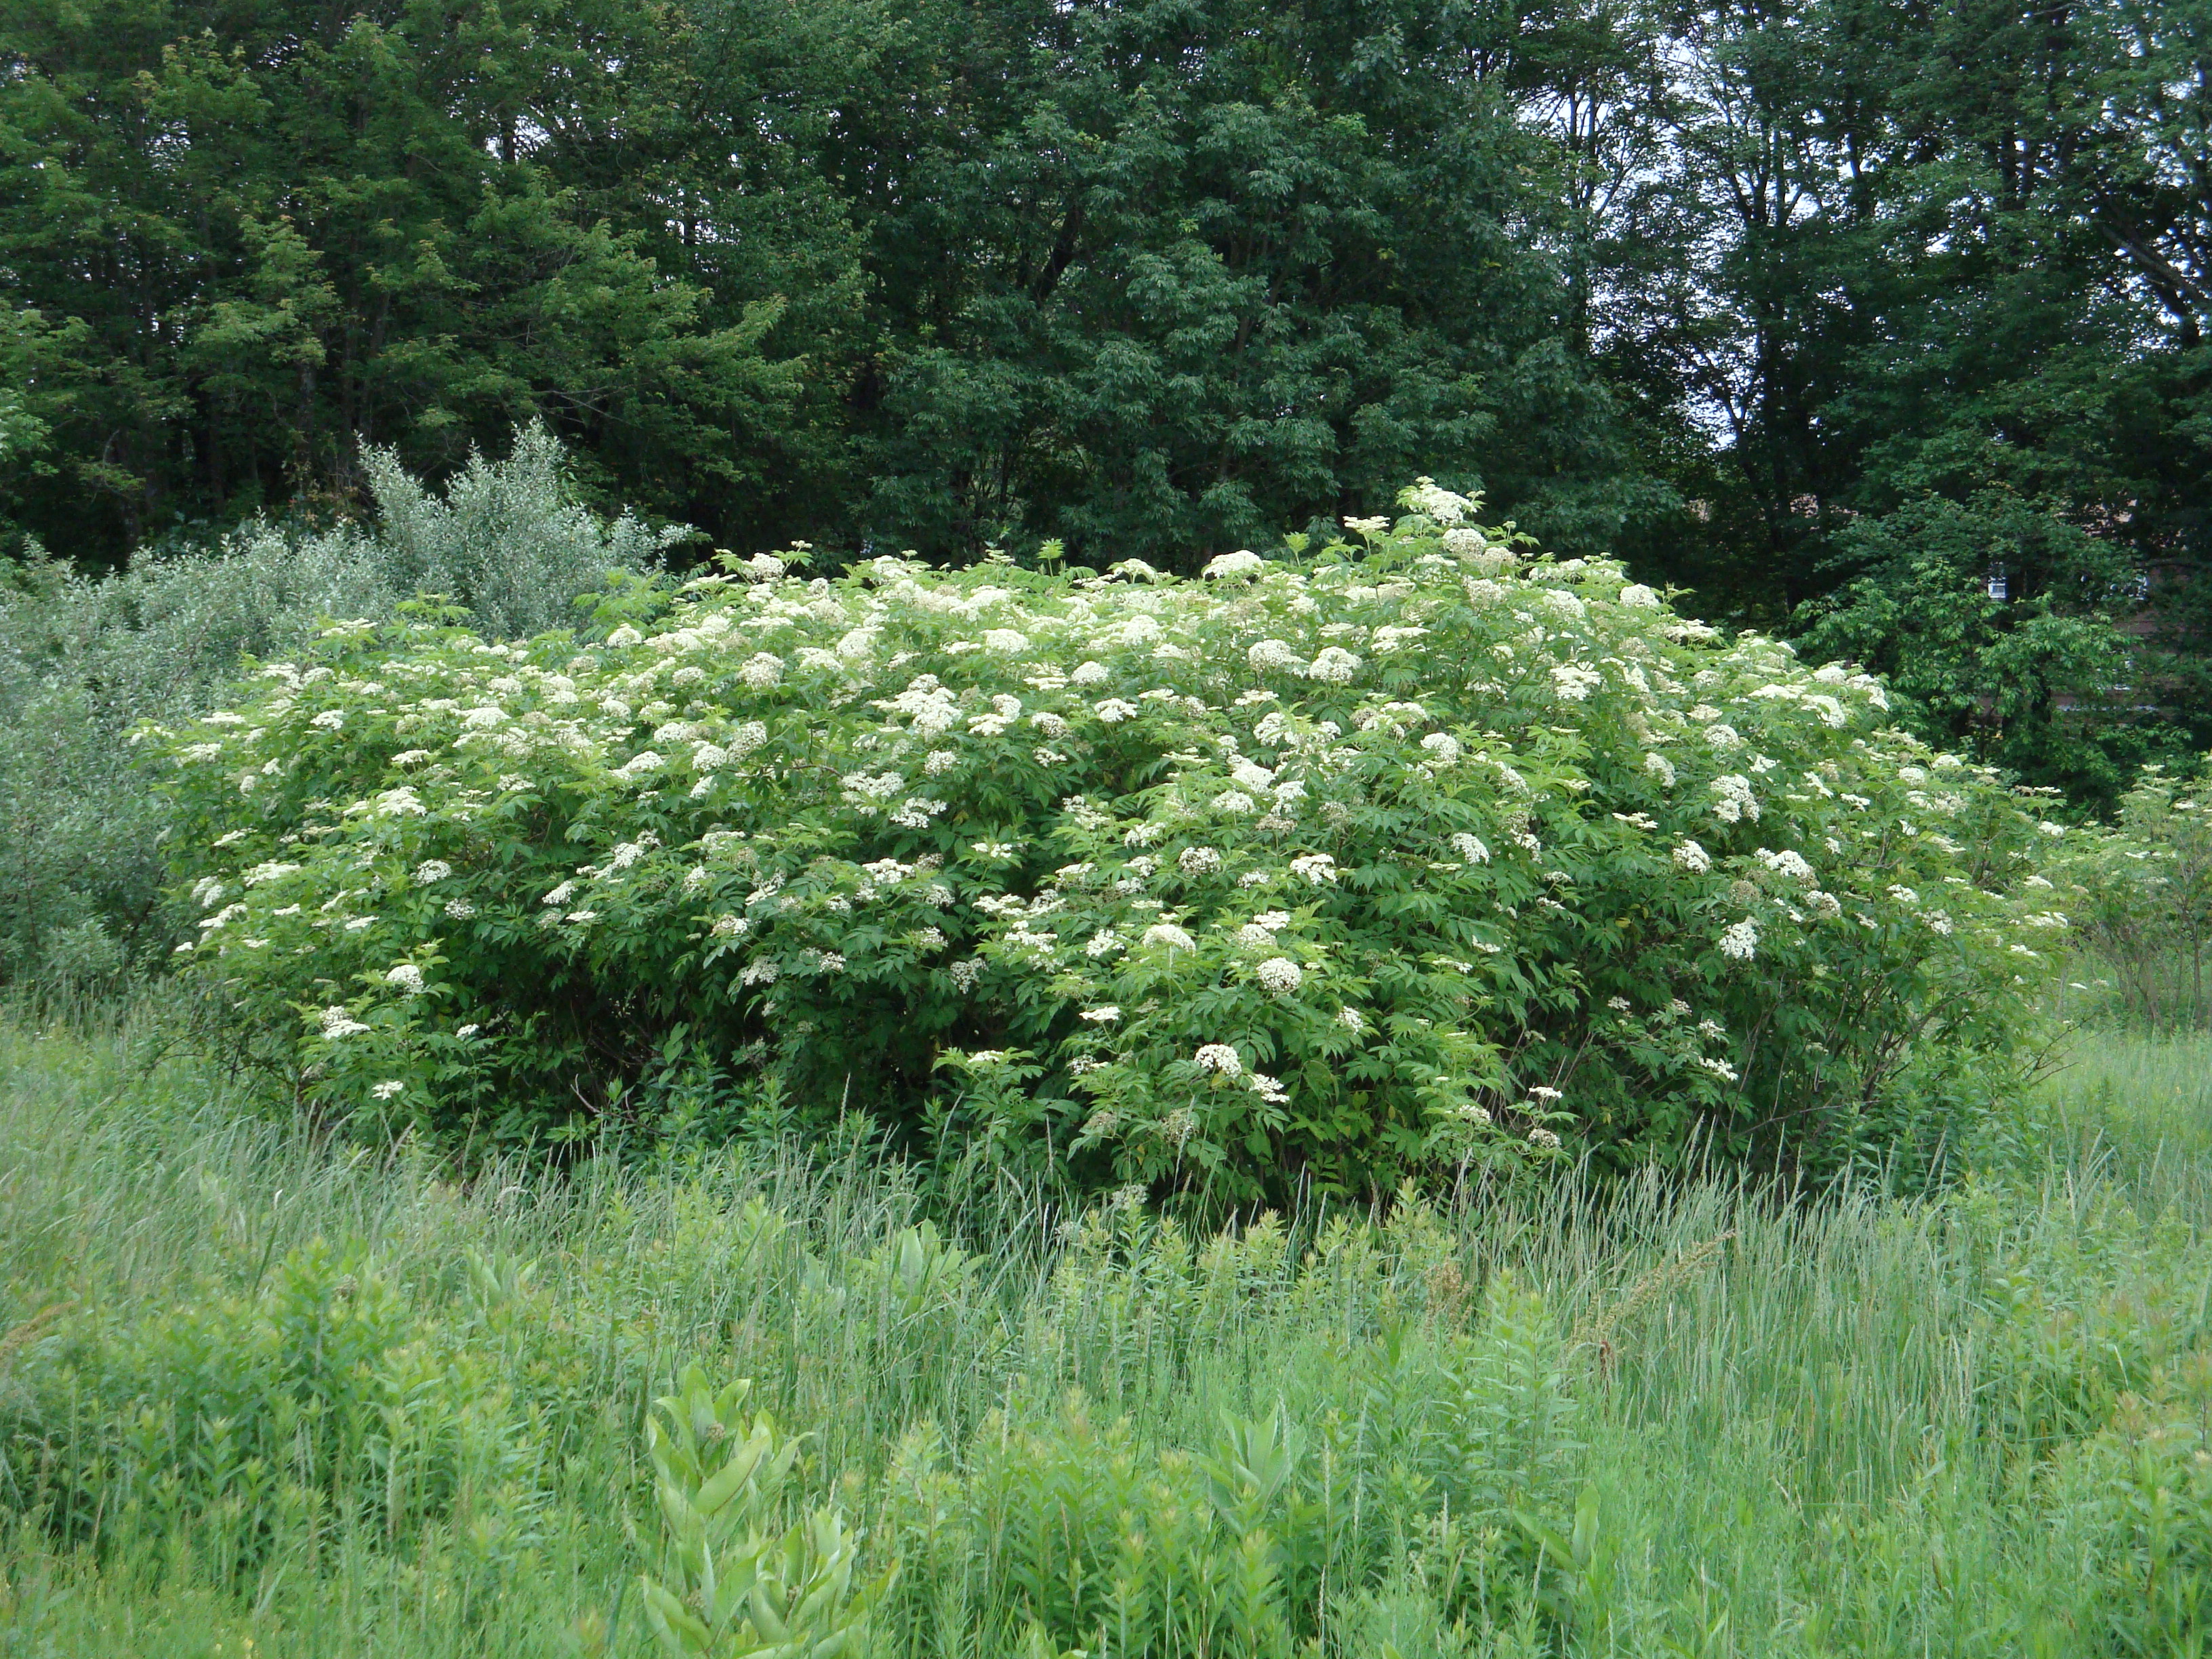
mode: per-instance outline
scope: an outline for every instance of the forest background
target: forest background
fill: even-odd
[[[1376,507],[1415,474],[1474,492],[1563,555],[1611,550],[1713,619],[1761,627],[1888,674],[1927,733],[2095,804],[2147,760],[2203,745],[2212,428],[2212,4],[1779,0],[1695,7],[1638,0],[4,0],[0,47],[0,531],[93,569],[206,543],[253,515],[321,524],[365,504],[374,450],[436,477],[537,416],[567,443],[585,497],[698,529],[694,552],[811,542],[833,555],[912,548],[933,560],[1144,557],[1187,573],[1215,554]]]

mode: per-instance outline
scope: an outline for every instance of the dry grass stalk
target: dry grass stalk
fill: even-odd
[[[75,1307],[75,1302],[66,1300],[49,1304],[33,1314],[30,1317],[0,1336],[0,1380],[4,1380],[19,1354],[24,1351],[64,1315]]]
[[[1646,1309],[1696,1279],[1738,1233],[1732,1228],[1644,1273],[1625,1295],[1601,1310],[1595,1305],[1579,1319],[1568,1340],[1570,1356],[1593,1348],[1600,1371],[1608,1371],[1617,1357],[1615,1340]]]

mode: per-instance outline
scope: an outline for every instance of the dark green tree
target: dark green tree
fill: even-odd
[[[180,524],[353,490],[361,445],[393,444],[411,465],[441,470],[533,413],[576,443],[606,491],[662,512],[739,519],[736,501],[774,503],[822,460],[810,441],[809,369],[853,309],[855,281],[833,203],[769,218],[729,212],[750,174],[774,171],[775,133],[758,131],[741,161],[691,143],[676,168],[650,144],[660,110],[697,103],[698,33],[668,7],[569,0],[307,6],[263,0],[101,0],[69,8],[9,0],[0,12],[0,256],[18,313],[9,339],[19,397],[50,434],[42,471],[18,463],[6,476],[19,520],[75,553],[112,553]],[[667,258],[672,205],[725,252],[713,262]],[[793,272],[804,272],[808,304],[791,303]]]
[[[1501,65],[1496,21],[1438,0],[1308,3],[998,0],[913,9],[885,58],[890,70],[832,144],[867,242],[882,348],[854,392],[874,489],[866,520],[872,533],[942,555],[1059,538],[1085,557],[1189,562],[1312,520],[1376,510],[1399,482],[1421,472],[1476,490],[1566,547],[1601,546],[1621,520],[1626,455],[1612,401],[1569,329],[1574,287],[1544,242],[1557,228],[1556,149],[1519,112]]]

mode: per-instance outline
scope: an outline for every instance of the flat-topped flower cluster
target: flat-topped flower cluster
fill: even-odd
[[[1547,559],[1425,482],[1395,521],[1357,520],[1347,539],[1215,558],[1198,580],[1171,580],[1131,560],[1100,573],[869,559],[832,580],[763,555],[670,589],[628,593],[634,617],[589,644],[562,634],[505,645],[431,624],[333,627],[309,659],[262,667],[256,696],[165,738],[194,830],[176,863],[204,915],[191,958],[243,1008],[295,1028],[304,1087],[377,1120],[583,1134],[712,1095],[805,1112],[870,1109],[945,1156],[1022,1159],[1091,1182],[1183,1185],[1240,1202],[1305,1181],[1359,1192],[1413,1175],[1593,1152],[1607,1157],[1787,1139],[1800,1157],[1856,1147],[1888,1102],[2004,1051],[2040,959],[2010,891],[2027,873],[2036,823],[1993,777],[1888,730],[1876,681],[1687,620],[1610,562]]]

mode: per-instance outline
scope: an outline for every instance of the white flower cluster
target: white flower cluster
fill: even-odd
[[[1735,960],[1748,961],[1755,957],[1760,939],[1759,929],[1752,919],[1747,918],[1732,925],[1723,933],[1717,942],[1719,949],[1723,955]]]

